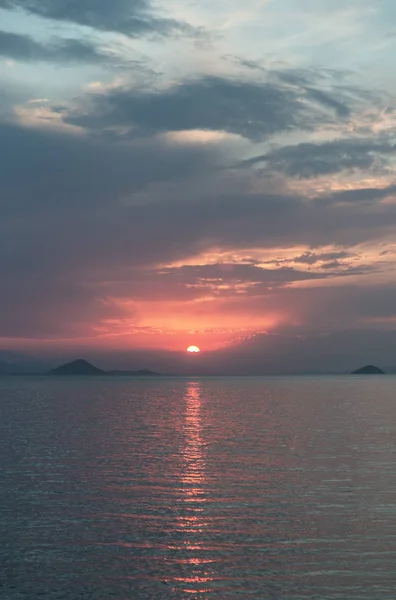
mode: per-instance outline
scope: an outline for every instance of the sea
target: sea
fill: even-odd
[[[0,600],[243,600],[393,600],[396,596],[396,377],[388,376],[325,377],[133,378],[4,378],[0,380]]]

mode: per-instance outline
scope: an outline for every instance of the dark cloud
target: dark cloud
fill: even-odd
[[[311,80],[311,87],[298,83],[298,78],[293,85],[284,81],[280,71],[267,71],[257,80],[241,76],[232,78],[209,76],[186,80],[161,88],[114,87],[105,93],[91,95],[77,100],[74,106],[64,116],[66,122],[89,129],[101,131],[111,128],[122,128],[123,134],[127,131],[132,135],[144,135],[167,131],[191,130],[196,129],[224,131],[257,141],[280,132],[301,130],[312,131],[324,125],[333,125],[346,119],[358,106],[356,99],[337,85],[332,93],[320,89],[321,81],[316,72],[306,74]],[[363,167],[372,165],[371,153],[392,154],[394,144],[378,141],[373,149],[369,140],[341,140],[326,144],[304,144],[285,148],[245,161],[243,166],[265,161],[271,169],[302,177],[309,177],[316,173],[329,173],[344,168]]]
[[[60,39],[54,40],[49,44],[44,44],[36,41],[29,36],[12,33],[4,31],[0,31],[0,55],[18,61],[38,61],[74,63],[84,62],[95,63],[102,63],[113,60],[112,56],[90,42],[76,39]]]
[[[222,130],[252,139],[259,139],[267,135],[301,126],[305,127],[308,118],[304,104],[295,92],[279,85],[270,83],[255,84],[251,82],[234,80],[217,77],[206,77],[199,80],[187,82],[162,90],[115,89],[106,94],[92,96],[87,110],[79,109],[65,117],[66,122],[88,128],[97,129],[119,126],[131,128],[133,134],[147,134],[159,132],[200,129],[209,130]]]
[[[321,105],[329,108],[335,111],[338,116],[342,118],[346,118],[351,114],[351,110],[349,106],[344,102],[336,98],[332,95],[319,89],[315,89],[310,87],[305,87],[305,89],[309,98],[317,102]]]
[[[328,270],[334,270],[338,269],[341,265],[339,261],[335,260],[327,263],[322,266],[321,268],[327,271]],[[352,273],[357,273],[361,274],[365,271],[370,272],[369,268],[364,269],[360,268],[361,269],[351,269]]]
[[[199,180],[219,176],[224,155],[217,147],[188,146],[152,140],[138,140],[128,143],[108,143],[83,136],[48,133],[2,125],[0,132],[3,143],[0,147],[0,176],[2,183],[1,205],[6,218],[0,224],[1,229],[8,227],[8,235],[18,237],[25,244],[26,232],[18,227],[27,226],[33,243],[35,236],[40,240],[37,250],[44,244],[53,248],[52,258],[59,252],[65,255],[81,256],[80,261],[109,263],[126,260],[132,263],[149,265],[158,260],[174,260],[210,246],[214,247],[237,248],[306,245],[316,248],[333,244],[347,246],[374,239],[392,232],[396,222],[396,206],[378,202],[395,192],[394,188],[339,192],[325,198],[308,200],[298,196],[250,192],[244,183],[237,192],[234,180],[222,181],[221,193],[199,188]],[[160,184],[163,191],[168,183],[177,185],[169,196],[155,196],[151,189]],[[142,199],[136,204],[133,196],[142,193]]]
[[[185,23],[176,20],[158,17],[153,12],[148,0],[4,0],[0,0],[0,8],[11,9],[21,9],[41,17],[60,21],[64,21],[94,28],[99,30],[119,32],[131,37],[146,35],[191,34],[197,33],[192,27]]]
[[[341,203],[365,203],[372,204],[388,197],[396,196],[396,185],[392,185],[384,188],[374,188],[352,189],[331,194],[326,197],[326,201],[330,204],[334,202]]]
[[[246,301],[253,296],[262,296],[275,289],[281,289],[295,282],[322,280],[371,272],[370,268],[362,269],[347,268],[340,271],[338,264],[335,270],[324,273],[283,267],[268,269],[255,267],[255,265],[239,264],[194,265],[175,268],[149,269],[144,269],[124,263],[120,265],[116,264],[106,271],[106,276],[103,282],[91,276],[90,281],[93,285],[97,295],[104,296],[113,294],[118,298],[127,301],[132,297],[135,301],[144,302],[151,301],[154,297],[156,302],[186,302],[204,298],[209,295],[220,300],[234,298],[236,294],[240,297],[245,297]]]
[[[9,124],[0,124],[0,135],[3,142],[0,146],[0,177],[2,184],[0,204],[8,213],[29,214],[54,212],[62,216],[76,209],[82,214],[87,210],[97,209],[105,204],[111,204],[114,211],[123,210],[121,199],[129,194],[143,190],[151,183],[187,178],[194,173],[215,168],[222,160],[216,148],[211,150],[204,147],[173,145],[157,140],[141,140],[135,143],[112,143],[102,139],[90,138],[83,135],[67,135],[53,131],[41,131],[37,129],[29,129]]]
[[[177,82],[173,66],[159,78],[145,70],[146,78],[123,72],[123,83],[92,84],[84,97],[49,102],[39,97],[54,98],[68,84],[79,86],[86,70],[46,83],[44,96],[33,82],[42,81],[42,73],[33,72],[22,81],[27,66],[4,69],[8,96],[0,89],[0,282],[0,337],[58,339],[60,347],[69,338],[84,338],[113,335],[153,335],[156,341],[190,325],[205,335],[227,339],[230,330],[250,340],[196,360],[203,372],[297,372],[322,368],[349,370],[385,356],[371,329],[387,330],[396,319],[392,276],[390,246],[385,245],[396,227],[396,203],[383,201],[396,196],[396,186],[314,193],[310,181],[288,183],[287,178],[307,179],[347,171],[369,171],[371,176],[390,173],[395,147],[390,133],[373,135],[380,99],[350,87],[336,73],[289,69],[281,72],[241,59],[231,70],[241,76],[196,76]],[[115,64],[123,48],[99,44],[109,31],[130,36],[197,36],[201,33],[180,20],[157,13],[147,0],[0,0],[0,9],[24,11],[23,20],[34,16],[50,20],[40,25],[54,26],[56,36],[69,29],[72,40],[56,37],[47,41],[0,30],[0,56],[19,61],[64,64]],[[330,142],[278,147],[285,139],[302,141],[301,131],[314,133],[315,141],[329,131],[355,136]],[[263,169],[227,168],[258,141],[261,155],[244,162],[242,167],[262,163]],[[391,107],[380,116],[391,126]],[[279,335],[253,335],[267,327]],[[163,368],[149,362],[138,366]],[[355,247],[367,243],[366,251]]]
[[[393,300],[396,289],[395,282],[390,278],[385,284],[378,280],[362,277],[359,283],[341,279],[327,286],[317,285],[309,287],[293,286],[280,289],[274,289],[271,294],[266,294],[249,300],[249,310],[252,315],[264,314],[275,309],[282,310],[287,309],[295,318],[296,325],[280,327],[279,331],[293,331],[296,335],[309,336],[345,330],[380,329],[385,330],[393,329],[392,321],[396,321],[396,306]]]
[[[396,150],[396,145],[390,142],[373,139],[365,139],[353,138],[321,143],[304,143],[293,146],[287,146],[267,154],[254,157],[239,164],[245,167],[260,163],[265,163],[265,167],[271,171],[279,171],[290,177],[308,178],[337,173],[343,170],[365,170],[386,166],[385,157],[395,154]]]
[[[311,252],[307,252],[293,259],[293,262],[298,263],[311,265],[315,265],[319,262],[328,261],[334,261],[342,259],[346,259],[351,257],[351,253],[346,251],[336,251],[338,252],[317,253]]]
[[[327,197],[308,200],[302,197],[273,194],[264,185],[261,193],[253,193],[245,180],[222,179],[215,192],[201,184],[207,179],[220,177],[224,160],[224,146],[173,144],[159,138],[117,142],[91,136],[25,129],[15,125],[0,125],[0,178],[2,182],[0,234],[0,275],[2,283],[0,313],[5,315],[0,336],[65,335],[67,331],[86,335],[91,324],[121,313],[119,308],[108,304],[106,300],[114,294],[132,298],[167,298],[173,290],[177,298],[191,299],[195,296],[188,287],[201,279],[243,280],[257,284],[249,298],[249,309],[259,315],[287,304],[317,326],[321,322],[308,298],[315,298],[331,324],[334,305],[345,320],[350,314],[347,309],[343,311],[329,291],[321,298],[309,291],[290,297],[286,284],[317,277],[297,268],[258,269],[253,265],[236,265],[231,272],[224,271],[224,266],[209,266],[172,272],[158,279],[148,272],[162,264],[184,259],[213,248],[236,249],[310,246],[315,259],[328,262],[345,258],[340,252],[321,252],[322,246],[333,245],[348,247],[393,233],[396,225],[396,206],[379,201],[394,192],[393,188],[336,193]],[[268,287],[281,290],[285,297],[268,295]],[[313,264],[313,256],[299,257],[302,264]],[[367,269],[347,270],[347,274],[367,273]],[[328,269],[322,279],[337,274]],[[20,302],[20,298],[29,298],[29,307]],[[339,295],[345,304],[352,296]],[[158,185],[162,193],[153,193]],[[165,195],[168,184],[172,192]],[[255,295],[260,301],[255,307]]]
[[[291,283],[301,281],[308,281],[338,277],[343,277],[353,274],[360,274],[371,271],[370,267],[361,268],[347,267],[340,271],[341,264],[333,260],[333,273],[329,270],[325,273],[319,271],[298,269],[293,267],[279,266],[275,268],[267,268],[259,267],[253,264],[228,264],[194,265],[168,269],[161,269],[160,273],[154,272],[155,279],[164,280],[169,289],[170,284],[180,284],[197,289],[211,288],[221,295],[231,295],[235,293],[234,286],[241,284],[247,284],[245,290],[241,289],[241,293],[256,294],[258,290],[269,288],[286,286]],[[230,287],[224,289],[224,283]]]
[[[307,99],[335,113],[339,119],[346,120],[352,114],[351,105],[352,99],[356,100],[364,97],[368,94],[366,90],[359,90],[348,87],[340,81],[346,73],[340,70],[323,69],[319,70],[305,69],[286,69],[278,73],[279,79],[292,85],[304,91]],[[325,85],[325,89],[321,88]]]

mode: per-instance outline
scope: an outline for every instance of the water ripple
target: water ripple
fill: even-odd
[[[6,600],[160,599],[198,599],[391,600],[396,592],[394,569],[396,554],[396,417],[393,378],[372,381],[358,378],[289,378],[97,380],[0,380],[0,562],[0,598]]]

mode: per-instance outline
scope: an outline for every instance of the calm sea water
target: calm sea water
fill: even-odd
[[[121,379],[0,379],[0,600],[166,599],[393,600],[396,596],[396,377],[293,378]]]

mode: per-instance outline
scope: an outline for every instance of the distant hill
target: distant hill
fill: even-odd
[[[73,376],[81,376],[102,375],[106,375],[105,371],[98,368],[83,359],[79,359],[72,362],[68,363],[50,371],[49,373],[50,375]]]
[[[0,372],[2,375],[25,374],[35,374],[44,373],[49,369],[50,365],[43,362],[31,356],[8,350],[0,349]]]
[[[108,371],[107,374],[113,376],[160,376],[160,373],[154,372],[153,371],[144,369],[144,370],[133,371],[123,370],[116,370]]]
[[[382,375],[386,373],[377,367],[372,365],[367,365],[351,373],[353,375]]]
[[[0,376],[3,375],[10,375],[19,374],[21,373],[21,369],[17,366],[8,362],[1,360],[0,361]]]
[[[50,371],[49,375],[76,376],[106,375],[113,376],[160,376],[160,374],[146,369],[137,371],[119,370],[113,370],[107,372],[96,367],[84,359],[79,359],[72,362],[68,363]],[[0,375],[1,373],[1,362],[0,364]]]

